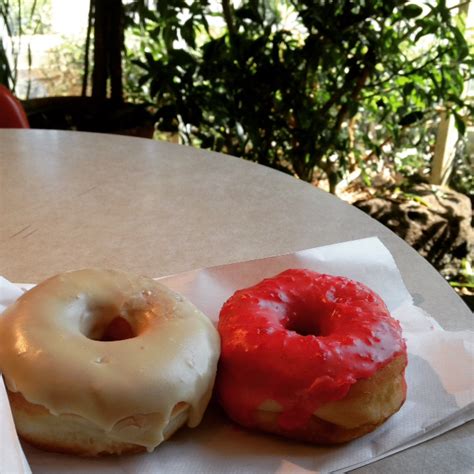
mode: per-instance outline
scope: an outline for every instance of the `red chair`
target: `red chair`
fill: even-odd
[[[11,92],[11,91],[4,86],[0,84],[0,128],[30,128],[29,122],[27,116],[23,107],[19,101]]]

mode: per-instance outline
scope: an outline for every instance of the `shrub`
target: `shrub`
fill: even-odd
[[[235,9],[230,1],[222,0],[222,12],[213,11],[209,1],[189,2],[182,0],[157,1],[155,9],[140,0],[129,12],[140,17],[157,48],[155,52],[145,50],[142,58],[133,62],[143,70],[138,84],[147,86],[151,100],[158,106],[158,126],[161,130],[179,132],[183,142],[239,156],[292,173],[304,180],[312,181],[315,169],[322,170],[328,178],[332,192],[344,173],[377,157],[393,159],[397,150],[411,137],[418,134],[421,146],[425,146],[422,125],[437,120],[440,107],[452,113],[461,132],[465,129],[465,115],[474,110],[466,106],[462,98],[463,85],[473,72],[474,60],[462,33],[462,25],[454,18],[443,0],[421,4],[396,0],[357,2],[338,0],[332,2],[248,0]],[[226,26],[216,33],[208,23],[218,16]],[[284,20],[293,17],[291,26]]]

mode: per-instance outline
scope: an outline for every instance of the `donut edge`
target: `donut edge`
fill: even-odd
[[[95,425],[82,417],[72,414],[54,415],[43,406],[29,402],[20,392],[13,392],[7,389],[8,396],[17,432],[22,440],[33,446],[42,450],[56,453],[69,454],[86,457],[95,457],[111,455],[136,454],[146,452],[146,447],[140,445],[118,441],[113,439]],[[177,404],[173,410],[170,421],[163,433],[164,437],[163,442],[169,438],[188,421],[190,406],[186,403],[182,402]]]
[[[256,429],[283,437],[320,445],[334,445],[346,443],[369,433],[373,431],[383,424],[402,407],[406,399],[406,384],[404,375],[407,362],[406,354],[402,354],[368,379],[362,379],[356,382],[342,400],[335,401],[325,405],[313,415],[305,426],[294,430],[285,429],[278,425],[278,412],[273,412],[261,410],[257,410],[255,414],[255,425],[249,428]],[[368,404],[373,403],[378,396],[382,398],[377,401],[376,411],[379,411],[379,415],[374,421],[373,416],[367,417],[366,422],[349,428],[322,418],[322,416],[331,418],[331,414],[335,414],[344,407],[344,412],[350,411],[350,404],[355,404],[354,409],[359,410]],[[379,396],[382,392],[380,387],[385,387],[387,392],[392,395],[388,401]]]

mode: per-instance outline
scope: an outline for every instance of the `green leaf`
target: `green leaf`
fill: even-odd
[[[428,208],[430,208],[430,206],[428,202],[420,196],[416,194],[411,193],[402,191],[401,194],[405,199],[411,200],[420,204]]]
[[[424,115],[425,114],[421,111],[415,111],[409,113],[405,115],[400,119],[399,124],[402,126],[408,126],[422,119]]]
[[[450,282],[451,287],[466,288],[474,289],[474,283],[453,282]]]
[[[357,113],[358,112],[359,104],[357,101],[350,101],[348,105],[348,117],[350,118],[354,117]]]
[[[144,74],[146,75],[141,76],[138,81],[138,85],[139,87],[143,87],[151,78],[152,77],[148,74]]]
[[[458,131],[460,135],[464,135],[466,130],[466,124],[462,117],[457,113],[458,112],[453,111],[453,114],[456,128]]]
[[[161,26],[158,25],[149,32],[151,38],[158,38],[159,35],[161,31]]]
[[[151,97],[155,97],[159,92],[161,88],[161,81],[159,81],[159,79],[155,77],[155,78],[152,79],[150,85],[150,93]]]
[[[423,36],[435,33],[436,32],[440,25],[435,21],[430,20],[426,19],[421,19],[423,20],[419,20],[415,23],[421,28],[415,36],[414,39],[415,43],[417,41]]]
[[[145,52],[145,57],[147,61],[148,65],[153,65],[155,62],[155,60],[153,56],[150,52]]]
[[[157,0],[157,5],[159,13],[162,17],[166,17],[166,16],[168,12],[168,0],[159,0],[158,2]]]
[[[165,42],[165,44],[168,50],[172,50],[173,48],[173,43],[175,39],[176,41],[176,30],[169,24],[168,24],[164,27],[163,32],[163,38]]]
[[[411,19],[419,16],[422,14],[423,10],[419,5],[413,4],[410,4],[406,5],[402,8],[401,13],[405,18],[407,18]]]
[[[181,34],[186,43],[193,48],[195,48],[196,44],[195,43],[195,33],[194,28],[193,19],[191,18],[184,23],[181,29]]]
[[[464,36],[460,30],[457,27],[453,26],[450,29],[454,36],[456,44],[457,53],[457,57],[458,59],[462,59],[469,55],[469,47]]]
[[[243,19],[247,19],[255,22],[260,23],[262,19],[258,12],[258,11],[249,7],[244,7],[237,9],[235,12],[235,16],[238,18]]]
[[[410,83],[406,83],[403,87],[403,93],[405,96],[409,96],[412,92],[414,88],[415,87],[413,82],[408,82]]]

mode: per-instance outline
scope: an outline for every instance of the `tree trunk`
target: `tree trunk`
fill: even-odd
[[[314,165],[312,161],[309,164],[305,159],[306,153],[298,153],[298,151],[294,151],[294,154],[292,158],[292,165],[295,172],[299,179],[311,183],[313,178],[314,170]]]
[[[89,78],[89,70],[90,48],[90,43],[92,27],[94,15],[95,2],[94,0],[90,0],[89,10],[88,15],[88,20],[86,36],[84,58],[84,69],[82,85],[82,91],[81,93],[82,97],[86,97],[87,93],[87,89]]]
[[[92,96],[99,99],[105,99],[108,95],[108,79],[110,82],[111,98],[120,103],[123,99],[122,76],[122,66],[121,62],[124,38],[123,31],[123,6],[121,0],[92,0],[94,4],[94,65],[92,77]]]
[[[122,69],[122,52],[124,49],[124,14],[122,0],[112,0],[113,7],[110,11],[109,32],[110,43],[109,52],[109,68],[111,91],[111,100],[118,102],[123,102]]]

